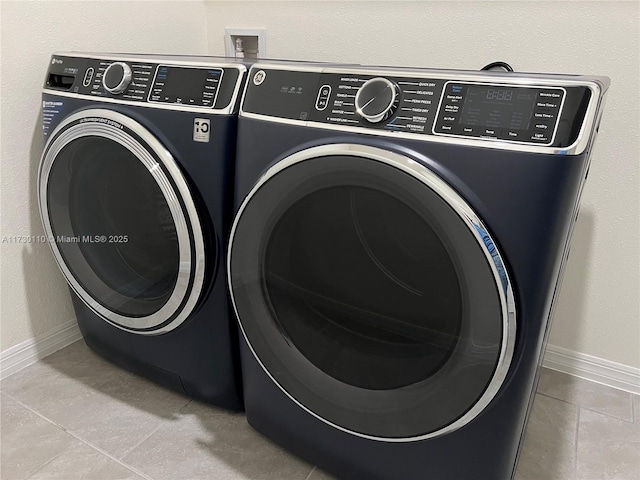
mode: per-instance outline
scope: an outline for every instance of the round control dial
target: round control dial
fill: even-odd
[[[390,117],[396,111],[398,100],[398,87],[392,82],[386,78],[378,77],[366,81],[358,91],[355,98],[355,102],[356,112],[371,123],[377,123]]]
[[[103,75],[102,82],[105,90],[113,94],[119,94],[125,91],[132,79],[132,72],[130,67],[126,63],[120,62],[114,62],[107,67]]]

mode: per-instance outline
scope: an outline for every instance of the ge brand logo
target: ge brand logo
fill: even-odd
[[[261,85],[264,81],[266,77],[266,73],[262,70],[258,70],[260,71],[256,72],[253,78],[253,83],[257,86]]]
[[[210,119],[194,118],[193,141],[198,142],[208,143],[210,139]]]

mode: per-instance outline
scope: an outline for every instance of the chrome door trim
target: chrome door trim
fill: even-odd
[[[104,307],[82,287],[64,261],[56,242],[50,243],[56,261],[69,284],[87,306],[109,323],[123,330],[140,334],[155,335],[171,331],[184,322],[195,307],[203,288],[205,262],[204,239],[199,217],[188,186],[175,160],[168,150],[143,126],[125,115],[105,109],[88,109],[71,115],[55,129],[45,147],[40,163],[38,175],[38,203],[45,232],[48,238],[55,237],[48,212],[47,193],[50,171],[60,151],[73,140],[89,136],[97,136],[116,142],[128,150],[144,165],[156,182],[167,202],[175,224],[179,248],[179,265],[177,282],[169,299],[159,310],[145,317],[131,317],[118,314]],[[165,168],[176,186],[175,191],[171,182],[150,151],[154,153]],[[124,130],[123,126],[131,130],[143,140],[145,146]],[[189,228],[192,232],[195,254],[192,258]],[[147,331],[166,322],[177,313],[176,317],[166,325]],[[193,285],[189,286],[193,271]],[[179,200],[184,202],[184,211]],[[186,302],[180,307],[186,297]]]
[[[419,441],[443,435],[454,431],[469,423],[485,409],[498,392],[506,377],[513,357],[516,335],[516,306],[511,284],[502,256],[484,224],[467,202],[449,185],[425,166],[410,157],[376,147],[354,144],[330,144],[310,148],[295,153],[277,162],[264,173],[244,199],[235,217],[231,231],[227,256],[228,283],[232,305],[243,336],[255,359],[273,382],[294,402],[301,408],[321,421],[337,429],[352,435],[378,441],[395,443]],[[355,156],[377,161],[386,164],[412,176],[439,195],[456,213],[467,226],[482,250],[492,271],[500,300],[502,315],[502,343],[496,369],[485,391],[472,408],[454,422],[438,430],[425,435],[403,438],[390,438],[367,435],[340,426],[322,417],[300,403],[279,384],[259,358],[246,334],[237,308],[233,290],[231,264],[235,232],[240,219],[250,201],[264,184],[286,168],[309,159],[334,155]]]

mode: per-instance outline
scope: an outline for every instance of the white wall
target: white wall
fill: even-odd
[[[51,53],[57,50],[113,51],[171,53],[205,53],[207,48],[204,4],[200,2],[149,2],[77,1],[10,2],[2,0],[1,5],[1,121],[1,237],[37,235],[43,234],[37,206],[35,184],[40,154],[43,146],[40,119],[41,89]],[[1,351],[36,337],[41,337],[54,331],[74,318],[66,285],[47,244],[14,244],[0,243],[1,279]]]
[[[382,1],[330,2],[215,2],[207,3],[210,54],[223,54],[224,27],[248,27],[267,28],[267,53],[270,57],[362,63],[475,69],[495,60],[507,61],[520,71],[596,74],[611,76],[612,84],[574,237],[573,245],[550,339],[551,344],[633,367],[640,368],[639,197],[639,58],[640,2],[542,1],[479,2],[463,1],[419,2]]]
[[[610,75],[611,89],[574,238],[574,242],[550,341],[556,346],[640,368],[639,193],[639,43],[640,5],[637,1],[623,2],[452,1],[440,2],[359,1],[353,2],[206,2],[100,2],[15,2],[1,1],[1,121],[1,199],[2,219],[0,236],[42,234],[36,203],[35,179],[42,143],[39,124],[39,94],[49,55],[53,50],[88,50],[199,54],[224,54],[224,27],[266,27],[267,46],[270,57],[382,64],[474,69],[496,59],[508,61],[518,70]],[[1,351],[54,330],[73,318],[68,294],[47,245],[0,245],[1,277]]]

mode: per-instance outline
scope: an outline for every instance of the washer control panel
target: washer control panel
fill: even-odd
[[[220,109],[229,107],[233,97],[238,94],[238,84],[242,79],[243,66],[236,67],[212,64],[201,65],[196,62],[189,64],[151,61],[143,56],[112,59],[61,55],[53,55],[45,81],[44,88],[51,91],[64,92],[81,96],[117,100],[128,103],[137,103],[185,106],[207,109]]]
[[[565,85],[561,81],[550,84],[547,78],[536,81],[536,77],[505,82],[506,73],[500,76],[477,72],[461,72],[459,80],[452,71],[432,74],[428,71],[409,70],[405,76],[393,70],[370,72],[364,68],[341,72],[329,68],[317,71],[272,68],[253,66],[249,76],[260,74],[260,82],[249,82],[243,102],[242,112],[251,114],[332,126],[365,133],[383,132],[388,135],[400,134],[418,138],[441,137],[464,138],[481,141],[494,141],[540,146],[566,147],[577,139],[593,94],[588,86],[579,84]]]
[[[163,103],[179,103],[207,107],[213,107],[223,75],[223,70],[219,68],[189,68],[166,65],[158,65],[149,96],[149,101]]]

